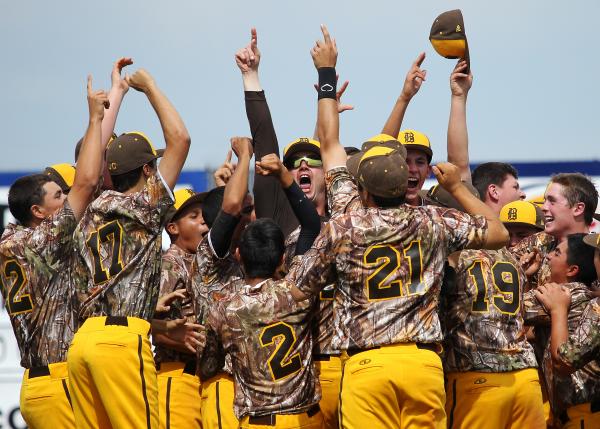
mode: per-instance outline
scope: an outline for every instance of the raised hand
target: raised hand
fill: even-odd
[[[147,93],[154,85],[154,79],[147,71],[143,69],[139,69],[132,75],[126,75],[125,79],[127,84],[131,87],[141,92]]]
[[[349,81],[345,81],[336,93],[336,98],[338,105],[338,113],[341,113],[348,110],[353,110],[354,106],[346,104],[342,104],[341,99],[343,95],[349,84]],[[318,84],[314,84],[314,88],[318,91]],[[336,75],[336,80],[339,80],[339,75]]]
[[[439,163],[435,166],[432,167],[433,172],[440,185],[449,192],[452,193],[459,187],[461,186],[461,182],[460,171],[456,166],[451,163],[443,162],[444,163]]]
[[[90,119],[97,119],[102,120],[104,116],[104,109],[108,109],[110,107],[110,103],[108,98],[108,94],[103,90],[94,91],[92,87],[92,76],[88,74],[87,81],[87,97],[88,101],[89,115]]]
[[[111,74],[111,81],[112,87],[120,90],[124,93],[128,92],[129,86],[127,82],[121,75],[123,68],[129,65],[133,64],[133,59],[126,57],[121,57],[113,64],[113,68]]]
[[[317,40],[315,45],[311,50],[311,54],[315,68],[330,67],[335,67],[336,65],[338,52],[335,40],[330,35],[325,25],[321,24],[321,29],[324,39],[325,40]]]
[[[566,314],[571,303],[571,294],[569,290],[562,285],[555,283],[547,283],[535,289],[534,293],[536,297],[549,313],[556,311],[562,311]]]
[[[230,140],[232,149],[238,158],[238,159],[244,156],[252,157],[253,153],[252,140],[247,137],[232,137]]]
[[[453,96],[460,97],[466,97],[472,85],[473,80],[473,76],[471,72],[467,74],[464,72],[467,68],[467,62],[464,60],[459,60],[456,65],[450,77],[450,85],[451,91]]]
[[[235,56],[236,64],[240,69],[243,74],[253,72],[257,72],[260,61],[261,54],[258,48],[257,39],[257,32],[255,28],[251,28],[251,38],[250,42],[246,47],[242,48],[236,52]]]
[[[420,68],[425,58],[425,53],[422,51],[416,59],[412,64],[406,76],[402,91],[400,97],[409,102],[419,90],[422,84],[426,79],[426,75],[427,71]]]
[[[276,154],[272,153],[273,154],[268,154],[262,157],[261,160],[256,162],[256,172],[261,175],[265,176],[270,175],[278,177],[286,170],[287,170],[280,159]]]
[[[215,171],[213,175],[215,183],[215,186],[219,187],[221,186],[225,186],[229,180],[235,170],[235,165],[231,162],[233,150],[229,150],[227,154],[226,158],[223,164]]]

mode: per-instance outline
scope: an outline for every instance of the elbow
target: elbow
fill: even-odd
[[[228,214],[233,216],[237,216],[241,213],[242,207],[242,203],[235,201],[235,202],[224,199],[222,203],[222,208],[221,206],[222,211]]]
[[[495,250],[500,249],[508,245],[510,241],[510,237],[508,231],[504,226],[499,220],[495,220],[493,227],[489,229],[488,236],[486,243],[486,248],[491,250]]]
[[[186,149],[190,147],[191,143],[191,138],[187,130],[183,125],[179,128],[173,130],[171,137],[168,141],[174,142],[176,145]]]

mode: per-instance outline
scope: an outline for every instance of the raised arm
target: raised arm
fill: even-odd
[[[133,64],[132,58],[120,57],[113,65],[111,76],[111,88],[108,94],[108,98],[110,103],[110,107],[105,112],[104,118],[102,122],[102,142],[105,148],[114,132],[116,121],[122,101],[129,88],[129,86],[125,79],[121,77],[121,73],[124,67]]]
[[[469,164],[468,139],[466,116],[466,106],[468,93],[472,85],[473,77],[472,72],[468,74],[464,73],[467,67],[466,61],[460,60],[455,67],[450,77],[451,99],[451,104],[447,137],[447,156],[448,162],[452,163],[458,167],[460,171],[461,180],[471,182],[471,175]]]
[[[338,113],[340,114],[348,110],[353,110],[354,106],[342,103],[341,98],[346,90],[349,84],[347,79],[336,92],[336,98],[338,105]],[[318,132],[318,115],[315,123],[315,127],[313,135],[313,139],[319,141]],[[318,83],[313,86],[318,93],[319,87]],[[336,75],[336,81],[340,80],[339,79],[339,75]]]
[[[87,94],[89,114],[89,118],[88,127],[84,136],[79,156],[73,185],[67,197],[69,203],[74,213],[75,217],[79,220],[82,216],[87,206],[92,200],[101,176],[103,161],[104,147],[101,141],[101,126],[104,115],[105,109],[110,107],[108,97],[104,90],[92,90],[92,77],[88,75],[87,84]]]
[[[185,162],[188,153],[191,140],[188,132],[179,114],[171,103],[158,87],[150,74],[142,68],[130,76],[126,76],[126,82],[132,87],[137,90],[145,93],[150,103],[154,109],[160,121],[166,145],[165,151],[158,168],[163,178],[168,186],[173,190]]]
[[[330,35],[326,27],[322,24],[321,29],[324,40],[317,40],[316,44],[311,50],[311,55],[319,76],[318,89],[318,106],[317,129],[320,143],[321,156],[323,163],[323,168],[325,172],[333,168],[346,165],[346,153],[339,140],[339,120],[338,103],[336,97],[337,78],[335,68],[338,54],[335,40]]]
[[[408,105],[413,97],[419,90],[423,82],[426,78],[426,70],[420,69],[426,54],[422,51],[413,63],[406,76],[402,90],[382,130],[383,134],[391,135],[396,138],[399,134],[405,113]]]
[[[494,211],[468,190],[461,181],[459,169],[451,163],[440,163],[432,168],[436,178],[442,187],[448,191],[469,214],[474,215],[480,215],[486,218],[488,225],[488,230],[485,243],[483,247],[487,249],[498,249],[506,246],[509,242],[509,236],[508,232]]]

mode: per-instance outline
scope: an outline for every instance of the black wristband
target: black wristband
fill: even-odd
[[[336,92],[337,82],[336,71],[334,67],[323,67],[318,69],[318,74],[319,78],[318,85],[318,99],[327,98],[336,99]]]

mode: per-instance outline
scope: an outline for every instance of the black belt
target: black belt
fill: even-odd
[[[105,322],[105,326],[109,325],[128,326],[128,321],[126,316],[107,316]]]
[[[593,413],[600,412],[600,397],[597,397],[591,401],[591,412]]]
[[[48,366],[40,366],[36,367],[29,368],[28,379],[44,376],[48,376],[50,375],[50,371]]]
[[[270,415],[256,416],[249,416],[249,424],[258,425],[276,426],[276,420],[277,414],[268,414]],[[312,417],[320,411],[319,405],[315,404],[305,412],[309,416],[307,417]]]
[[[186,361],[184,366],[183,373],[194,376],[196,375],[197,361],[196,359],[191,359],[187,361]],[[161,364],[160,361],[157,365],[156,363],[156,369],[159,370],[161,369]]]
[[[425,343],[417,342],[415,346],[419,349],[423,349],[432,351],[439,354],[442,350],[441,344],[435,343]],[[360,349],[356,348],[352,349],[348,349],[346,352],[349,357],[353,356],[359,353],[365,352],[370,350],[381,349],[377,346],[375,347]]]
[[[338,357],[341,355],[337,354],[331,354],[333,355],[324,354],[313,354],[313,360],[316,361],[331,361],[329,360],[333,357]]]

